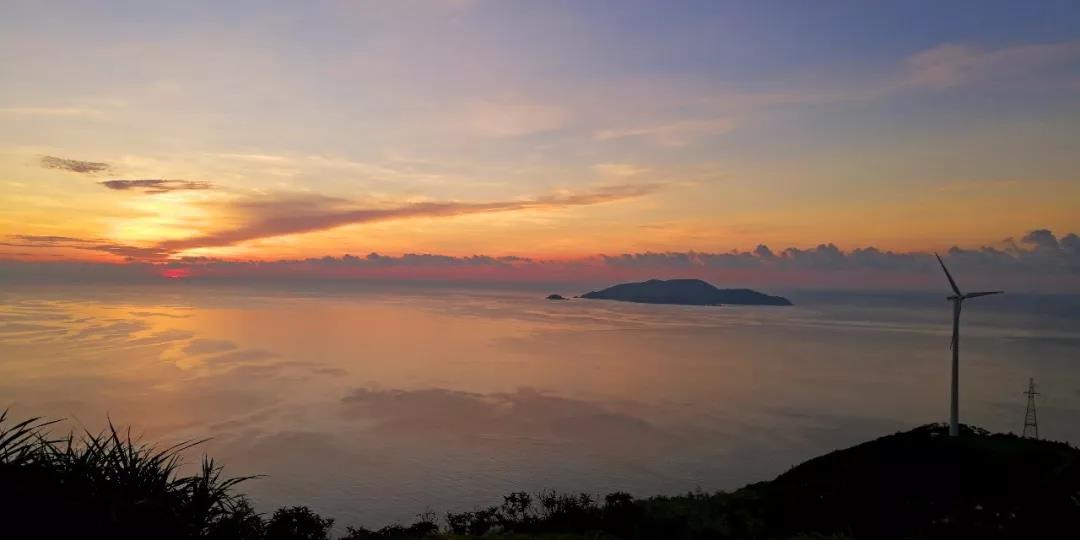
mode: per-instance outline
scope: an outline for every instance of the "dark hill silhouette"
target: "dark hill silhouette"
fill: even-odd
[[[619,284],[599,291],[594,291],[583,294],[580,298],[614,300],[641,303],[695,305],[720,305],[724,304],[790,306],[791,302],[786,298],[768,295],[749,289],[719,289],[704,281],[696,279],[682,279],[664,280],[652,279],[644,282]]]
[[[770,535],[782,537],[802,532],[843,533],[856,538],[1051,538],[1068,527],[1077,532],[1080,521],[1080,450],[1063,443],[1022,438],[1011,434],[992,434],[980,429],[962,425],[961,437],[947,437],[948,425],[934,424],[887,436],[810,460],[768,482],[753,484],[734,492],[731,496],[755,502],[761,519],[769,524]]]
[[[840,539],[1074,538],[1080,522],[1080,450],[1063,443],[1035,440],[962,426],[961,437],[947,437],[948,426],[936,424],[898,433],[812,459],[767,482],[752,484],[733,492],[697,493],[636,499],[627,493],[612,493],[601,499],[588,494],[512,493],[498,506],[445,515],[444,528],[433,513],[421,514],[413,525],[391,524],[376,530],[348,526],[339,540],[448,538],[621,539]],[[330,540],[333,521],[301,506],[278,509],[269,516],[259,515],[234,488],[245,478],[230,479],[209,459],[189,477],[179,474],[179,452],[192,447],[191,443],[160,449],[140,444],[114,428],[79,439],[49,436],[50,423],[34,419],[11,424],[0,411],[0,518],[5,538],[83,538],[193,540]]]

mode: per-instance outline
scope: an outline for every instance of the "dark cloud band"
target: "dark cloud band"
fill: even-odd
[[[43,156],[40,161],[41,166],[45,168],[63,170],[84,174],[93,174],[107,171],[111,168],[107,163],[76,160],[51,156]]]
[[[121,179],[98,182],[110,190],[129,191],[140,191],[147,194],[159,194],[177,191],[210,189],[214,186],[210,182],[183,180],[155,179],[135,179],[131,180]]]
[[[883,251],[875,247],[858,248],[845,252],[831,243],[805,249],[792,247],[776,252],[763,244],[751,251],[735,251],[723,253],[691,252],[654,252],[623,254],[614,256],[601,256],[606,265],[622,268],[719,269],[836,270],[856,269],[898,271],[921,270],[934,261],[931,253]],[[1059,239],[1049,230],[1040,229],[1029,232],[1018,242],[1008,238],[1002,247],[985,246],[971,249],[953,247],[948,250],[948,257],[961,263],[981,264],[993,268],[1010,268],[1036,267],[1080,273],[1080,236],[1070,232]]]
[[[126,245],[99,239],[44,235],[14,235],[10,237],[17,242],[0,242],[0,245],[16,247],[33,248],[68,248],[107,253],[121,257],[129,261],[146,261],[161,260],[167,258],[170,253],[156,247],[143,247]]]
[[[173,271],[192,278],[251,281],[264,280],[341,280],[358,279],[490,282],[495,281],[598,284],[656,277],[696,277],[724,283],[843,287],[858,283],[866,287],[919,287],[941,285],[935,256],[928,252],[896,252],[867,247],[845,251],[830,243],[810,248],[790,248],[774,250],[762,245],[750,251],[710,252],[652,252],[603,255],[566,260],[551,260],[509,256],[456,256],[426,253],[384,254],[261,261],[241,261],[199,257],[168,258],[172,252],[156,247],[125,246],[100,240],[53,236],[19,235],[0,245],[22,248],[70,248],[109,253],[125,258],[128,264],[102,264],[65,261],[39,262],[0,260],[0,281],[107,278],[111,276],[124,280],[157,280]],[[983,279],[995,287],[1031,290],[1075,291],[1080,284],[1080,236],[1071,233],[1060,236],[1041,228],[1022,236],[1019,240],[1006,239],[1000,245],[970,248],[954,247],[942,253],[950,267],[976,281]]]

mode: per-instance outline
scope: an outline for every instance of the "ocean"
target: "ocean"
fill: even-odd
[[[621,490],[640,496],[733,489],[750,482],[769,479],[808,458],[900,430],[947,419],[951,308],[943,294],[765,290],[794,300],[795,307],[641,305],[598,300],[545,301],[546,290],[472,290],[417,286],[264,284],[257,286],[177,282],[159,285],[5,286],[0,292],[0,406],[19,419],[32,416],[66,419],[57,429],[100,430],[109,419],[149,442],[209,439],[187,456],[195,464],[203,451],[225,465],[226,475],[264,475],[240,485],[262,511],[300,503],[346,524],[377,527],[430,511],[439,514],[499,503],[506,492],[551,489],[598,494]],[[996,431],[1021,431],[1029,377],[1037,380],[1040,431],[1044,438],[1080,443],[1080,296],[1007,295],[970,300],[964,307],[961,336],[961,421]]]

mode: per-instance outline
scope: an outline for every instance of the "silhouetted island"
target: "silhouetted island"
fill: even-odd
[[[546,297],[547,300],[566,300],[566,298],[559,294],[551,294]]]
[[[793,304],[786,298],[768,295],[749,289],[719,289],[704,281],[696,279],[680,279],[664,280],[652,279],[644,282],[619,284],[602,290],[585,293],[579,297],[590,299],[604,299],[640,303],[694,305],[721,305],[726,304],[751,305],[789,306]]]

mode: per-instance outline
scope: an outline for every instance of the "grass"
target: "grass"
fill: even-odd
[[[121,433],[111,422],[106,430],[97,433],[85,432],[77,437],[72,433],[60,438],[53,438],[47,428],[56,423],[33,418],[9,425],[7,411],[0,414],[0,498],[6,525],[28,535],[45,530],[58,537],[79,537],[89,533],[106,533],[113,538],[145,538],[148,530],[163,531],[154,535],[159,539],[214,537],[216,527],[227,523],[250,507],[242,496],[233,493],[233,488],[249,477],[226,478],[212,459],[205,458],[196,474],[184,477],[178,473],[182,453],[203,441],[189,441],[163,448],[140,443],[129,431]]]
[[[998,538],[1049,538],[1064,530],[1080,531],[1080,451],[1066,444],[1038,441],[967,428],[960,439],[945,438],[943,426],[931,425],[881,438],[811,460],[770,481],[753,484],[736,491],[638,499],[624,492],[601,497],[552,492],[508,494],[500,505],[447,514],[439,521],[434,514],[421,514],[413,525],[392,524],[377,530],[349,526],[337,537],[342,540],[499,537],[509,539],[585,540],[616,539],[689,539]],[[236,488],[252,477],[227,477],[214,461],[205,457],[194,474],[181,475],[181,456],[203,441],[188,441],[158,449],[109,424],[106,430],[54,437],[49,432],[55,423],[38,418],[15,422],[0,412],[0,538],[131,539],[330,540],[335,522],[302,506],[280,508],[268,516],[259,514]]]

